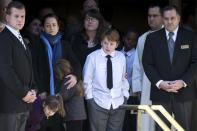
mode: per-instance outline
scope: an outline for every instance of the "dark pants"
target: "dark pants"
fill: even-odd
[[[72,121],[67,121],[66,124],[66,131],[82,131],[83,127],[83,120],[74,120]]]
[[[14,113],[4,114],[0,114],[0,131],[25,131],[25,127],[27,119],[29,115],[29,112],[25,112],[21,113]]]
[[[170,114],[174,114],[175,120],[182,126],[185,131],[191,131],[191,121],[192,111],[193,101],[179,102],[175,101],[175,100],[172,95],[171,100],[172,101],[170,101],[166,103],[160,102],[154,102],[153,100],[153,105],[162,105]],[[157,113],[168,126],[169,127],[171,127],[170,123],[167,120],[162,114],[157,112]],[[156,131],[163,131],[158,125],[157,123],[156,126]]]
[[[190,131],[197,131],[197,122],[196,124],[197,120],[197,100],[195,100],[192,111],[192,119],[191,117],[192,121],[192,130]]]
[[[135,128],[137,128],[136,124],[137,126],[137,114],[131,114],[131,111],[129,110],[127,110],[125,114],[124,124],[123,127],[123,131],[134,131],[138,130]],[[127,104],[136,105],[140,104],[139,103],[139,100],[137,96],[135,97],[130,96],[128,100],[127,99]]]
[[[83,131],[90,131],[89,126],[90,128],[89,121],[89,117],[87,112],[87,117],[83,122]],[[85,110],[87,111],[88,110],[87,106],[87,102],[84,98]]]

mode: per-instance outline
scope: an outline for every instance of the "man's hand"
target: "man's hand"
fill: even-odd
[[[32,103],[36,100],[37,96],[36,98],[36,94],[35,90],[31,90],[30,92],[29,90],[25,97],[24,96],[22,100],[27,103]]]
[[[165,91],[170,92],[177,92],[175,91],[174,91],[172,85],[171,86],[171,81],[162,81],[159,86],[159,88]]]
[[[67,89],[71,89],[70,88],[74,87],[77,82],[77,77],[71,74],[69,75],[68,75],[65,77],[70,79],[63,85],[68,85]]]
[[[182,80],[174,80],[176,81],[171,81],[170,84],[172,87],[173,88],[169,91],[174,92],[176,92],[174,91],[178,92],[178,90],[182,88],[183,86],[184,88],[184,81]]]

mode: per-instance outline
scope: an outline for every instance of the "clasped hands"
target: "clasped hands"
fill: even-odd
[[[174,81],[162,81],[159,85],[159,89],[161,89],[168,92],[172,92],[177,93],[180,88],[181,90],[181,88],[185,86],[183,85],[185,85],[183,80],[176,80]]]

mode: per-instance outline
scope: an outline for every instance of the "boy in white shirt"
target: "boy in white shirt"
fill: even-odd
[[[126,78],[126,60],[124,54],[120,52],[115,50],[118,45],[119,41],[119,35],[117,31],[113,29],[110,29],[103,33],[101,40],[101,44],[102,48],[91,53],[88,56],[85,63],[83,72],[85,95],[87,102],[88,111],[90,123],[90,131],[121,131],[123,123],[125,111],[118,108],[129,98],[129,84]]]

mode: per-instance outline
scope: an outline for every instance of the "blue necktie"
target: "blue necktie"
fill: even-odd
[[[112,74],[113,76],[112,69],[112,65],[111,56],[109,55],[105,56],[107,57],[107,85],[108,89],[112,89],[113,85],[113,77]]]
[[[172,37],[173,37],[174,33],[173,32],[169,32],[168,35],[169,36],[168,43],[169,52],[170,58],[171,64],[173,60],[173,56],[175,43]]]
[[[128,67],[129,63],[127,62],[129,62],[128,58],[128,54],[126,53],[125,52],[126,64],[126,72],[128,75]]]

